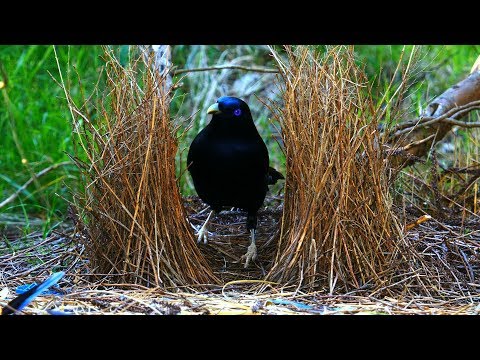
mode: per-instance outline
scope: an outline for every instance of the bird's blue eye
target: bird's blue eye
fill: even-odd
[[[235,109],[234,112],[235,117],[236,116],[240,116],[241,114],[241,109]]]

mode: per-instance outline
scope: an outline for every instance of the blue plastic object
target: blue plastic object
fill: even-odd
[[[65,274],[65,272],[61,271],[53,274],[43,282],[39,284],[28,284],[16,289],[17,292],[21,292],[21,294],[16,297],[12,300],[5,306],[1,310],[0,314],[3,315],[15,314],[18,311],[20,311],[28,305],[34,298],[43,293],[47,291],[49,287],[54,286]]]
[[[309,310],[313,309],[313,307],[309,305],[295,301],[288,300],[284,299],[274,299],[273,298],[272,303],[279,305],[292,305],[298,308],[298,309]]]
[[[53,274],[46,280],[40,284],[36,290],[25,299],[17,306],[16,310],[20,311],[21,310],[25,307],[36,297],[41,294],[50,287],[57,283],[65,274],[65,272],[61,271]],[[34,290],[33,288],[30,290]]]
[[[38,284],[34,282],[35,283],[21,285],[16,288],[15,293],[19,295],[20,295],[28,291],[34,287]],[[47,295],[59,295],[63,294],[59,291],[55,290],[55,288],[59,288],[59,284],[54,284],[51,289],[47,289],[43,291],[42,290],[42,294]]]

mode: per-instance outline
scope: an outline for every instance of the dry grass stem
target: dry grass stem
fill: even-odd
[[[91,119],[68,97],[74,118],[73,127],[79,151],[75,159],[84,176],[84,191],[76,195],[77,206],[81,211],[80,219],[88,234],[86,245],[92,269],[97,273],[114,274],[110,281],[156,286],[195,285],[213,283],[217,280],[196,245],[178,187],[175,171],[175,160],[178,144],[177,135],[178,127],[171,121],[169,113],[170,95],[163,85],[165,77],[154,71],[149,63],[140,55],[125,66],[121,65],[111,49],[105,48],[106,74],[107,81],[104,95],[97,109],[97,118]]]
[[[386,173],[387,169],[378,147],[377,115],[369,95],[365,76],[355,63],[353,47],[331,47],[323,56],[306,46],[300,46],[295,48],[285,47],[289,63],[284,65],[282,88],[284,104],[283,108],[272,105],[276,120],[280,123],[287,162],[287,173],[283,221],[275,263],[267,278],[282,283],[300,283],[303,287],[327,289],[329,293],[349,290],[367,285],[373,286],[385,283],[392,272],[392,258],[397,250],[396,239],[401,238],[400,226],[391,209]]]

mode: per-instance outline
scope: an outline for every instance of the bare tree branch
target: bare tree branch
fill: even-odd
[[[171,51],[171,45],[138,45],[144,56],[146,64],[150,61],[150,57],[153,52],[154,59],[153,68],[158,71],[159,71],[160,75],[166,75],[166,80],[165,84],[167,89],[170,89],[172,86],[172,74],[168,71],[172,68]]]
[[[480,99],[480,71],[472,73],[466,78],[448,89],[429,104],[425,110],[424,116],[428,116],[437,117],[445,113],[454,107],[461,106]]]
[[[215,66],[198,68],[186,69],[179,69],[172,72],[173,76],[185,73],[193,72],[208,71],[216,70],[231,69],[237,69],[247,71],[259,72],[264,73],[278,73],[278,70],[273,68],[259,67],[250,67],[238,65],[226,65],[222,66]]]
[[[447,119],[443,119],[442,122],[450,124],[454,126],[458,126],[466,128],[476,128],[480,127],[480,122],[469,122],[461,121],[450,118],[445,118]]]
[[[399,129],[393,133],[393,137],[398,137],[402,135],[406,134],[416,129],[423,127],[431,126],[435,124],[440,122],[454,126],[459,126],[467,128],[472,128],[479,127],[480,122],[467,122],[454,119],[462,117],[472,110],[480,109],[480,101],[475,101],[470,103],[463,106],[456,107],[450,110],[444,114],[438,117],[422,117],[416,120],[412,120],[398,125],[393,129]]]
[[[408,153],[414,157],[419,158],[425,156],[432,147],[446,136],[454,126],[459,126],[467,128],[473,128],[480,127],[480,122],[476,122],[458,121],[472,110],[480,109],[480,71],[476,71],[463,80],[449,88],[442,94],[433,100],[428,106],[420,119],[408,121],[398,125],[389,132],[388,138],[388,142],[398,148],[403,149],[408,149]],[[410,165],[414,160],[405,161],[398,159],[402,161],[401,167]]]
[[[427,116],[423,116],[417,119],[412,120],[403,122],[399,124],[392,128],[390,132],[397,136],[403,134],[396,132],[400,130],[417,126],[418,128],[419,124],[428,122],[432,120],[440,121],[447,118],[460,117],[465,114],[475,109],[480,109],[480,100],[476,100],[471,102],[464,105],[455,107],[446,112],[442,115],[437,117]]]
[[[431,135],[424,139],[419,140],[412,143],[408,144],[407,145],[403,147],[398,149],[398,150],[403,151],[407,151],[411,148],[415,146],[417,146],[432,139],[435,135],[436,134],[431,134]]]

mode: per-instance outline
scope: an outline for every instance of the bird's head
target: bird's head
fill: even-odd
[[[212,119],[225,120],[248,121],[252,121],[252,118],[250,110],[247,104],[242,100],[238,98],[234,97],[229,97],[225,96],[219,98],[216,103],[210,106],[207,111],[208,114],[212,114]]]

